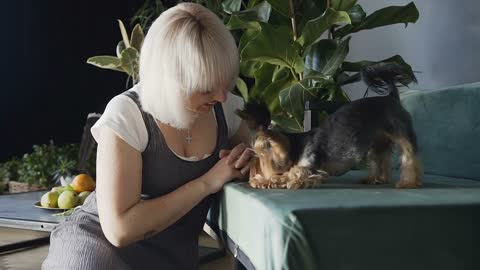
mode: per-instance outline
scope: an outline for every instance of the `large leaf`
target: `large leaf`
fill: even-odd
[[[324,92],[331,88],[335,87],[335,83],[333,79],[322,76],[311,76],[313,77],[308,77],[299,82],[293,84],[289,87],[280,91],[279,95],[280,103],[283,109],[290,114],[291,114],[298,126],[299,127],[303,128],[304,105],[306,101],[314,99],[318,97],[320,92]]]
[[[256,11],[257,19],[258,21],[267,23],[269,20],[271,12],[272,9],[271,4],[266,1],[264,1],[260,3],[252,8],[252,9]]]
[[[312,46],[305,58],[305,70],[314,70],[320,73],[325,76],[333,76],[342,64],[345,58],[349,51],[349,45],[350,37],[342,41],[338,40],[329,40],[325,39]]]
[[[241,78],[237,78],[236,83],[235,81],[236,87],[242,96],[242,97],[246,103],[247,102],[249,101],[248,88],[246,84]]]
[[[289,0],[267,0],[276,11],[282,15],[286,17],[290,18],[292,17],[292,13],[289,4]]]
[[[307,22],[318,17],[319,15],[324,13],[326,9],[326,4],[324,0],[302,0],[304,1],[300,1],[299,6],[296,11],[295,17],[297,22],[297,30],[300,34],[303,30],[303,29]]]
[[[255,61],[241,61],[240,64],[240,73],[244,76],[250,78],[254,78],[254,74],[263,64],[263,63]]]
[[[376,11],[370,15],[360,22],[354,25],[347,25],[336,31],[336,35],[340,37],[356,32],[363,30],[370,29],[393,24],[402,23],[408,24],[409,23],[415,23],[419,17],[419,13],[414,3],[412,2],[404,6],[392,6],[381,9]]]
[[[241,57],[242,61],[247,61],[252,60],[270,63],[271,64],[284,66],[296,71],[298,73],[303,72],[303,61],[298,52],[295,46],[293,46],[293,39],[291,29],[285,26],[280,26],[276,27],[268,24],[261,23],[262,30],[254,39],[247,43],[241,53]]]
[[[125,45],[127,48],[130,47],[130,44],[127,32],[125,27],[122,21],[121,20],[117,20],[118,22],[122,37],[123,40]]]
[[[224,12],[231,14],[239,11],[241,7],[242,1],[243,0],[225,0],[222,4]]]
[[[332,9],[327,9],[327,11],[323,14],[317,18],[307,22],[304,28],[301,36],[297,39],[297,43],[308,49],[308,47],[321,40],[321,35],[327,30],[334,25],[347,23],[348,24],[351,22],[348,13],[344,11],[336,11]]]
[[[130,46],[134,48],[138,51],[140,52],[144,39],[144,33],[140,25],[141,24],[136,24],[132,31],[130,42]]]
[[[331,3],[331,7],[336,10],[339,11],[347,11],[353,7],[356,4],[357,0],[332,0]]]
[[[230,30],[242,29],[246,29],[261,30],[261,26],[260,25],[255,19],[256,19],[256,15],[254,11],[249,10],[241,13],[232,15],[226,25],[226,27]]]
[[[271,9],[271,5],[266,1],[264,1],[249,9],[234,13],[230,18],[226,25],[230,30],[239,29],[252,29],[259,30],[262,28],[258,22],[263,22],[267,24],[270,17]]]
[[[241,60],[240,63],[240,70],[241,74],[245,76],[250,78],[254,78],[254,73],[257,69],[261,67],[263,63],[257,61],[249,60],[251,61],[245,60]],[[246,45],[257,36],[260,32],[260,30],[252,29],[246,29],[243,33],[240,39],[239,44],[239,51],[241,52]]]
[[[239,41],[239,49],[240,53],[241,53],[248,43],[255,39],[260,33],[261,28],[257,29],[245,29]]]
[[[95,56],[87,59],[87,63],[103,69],[109,69],[119,71],[123,71],[121,68],[121,61],[119,58],[112,56]]]
[[[269,85],[262,91],[261,99],[267,104],[272,116],[280,115],[284,115],[283,109],[280,104],[279,94],[281,90],[286,88],[290,86],[297,81],[295,79],[291,74],[287,72],[285,76],[282,77],[278,77]]]
[[[304,131],[303,126],[303,124],[299,124],[297,120],[293,117],[291,115],[287,115],[287,113],[284,113],[284,115],[280,115],[274,116],[272,114],[272,122],[274,122],[275,126],[279,127],[281,131],[289,133],[299,133]]]
[[[120,61],[121,59],[121,65],[122,69],[135,79],[137,77],[138,71],[139,52],[134,48],[130,47],[122,51]]]
[[[123,40],[122,40],[118,42],[116,49],[116,54],[119,59],[121,57],[121,53],[125,48],[126,50],[125,42],[124,44]]]
[[[263,63],[262,66],[257,69],[254,73],[255,83],[251,90],[250,91],[250,97],[254,99],[260,99],[262,95],[265,88],[272,83],[273,73],[274,75],[275,70],[275,66],[271,64],[267,63]]]
[[[408,71],[412,76],[414,75],[413,71],[410,65],[404,61],[404,60],[400,55],[396,55],[389,58],[383,60],[377,61],[370,61],[366,60],[357,62],[347,62],[347,61],[342,64],[342,70],[350,72],[359,72],[365,67],[376,63],[385,62],[394,62],[398,64]]]
[[[247,9],[249,9],[255,6],[260,2],[263,0],[249,0],[247,5]]]
[[[365,19],[366,15],[365,11],[363,9],[360,5],[356,5],[347,11],[350,17],[351,21],[353,25],[360,23],[361,21]]]

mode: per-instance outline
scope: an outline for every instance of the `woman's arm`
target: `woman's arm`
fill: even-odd
[[[129,145],[120,138],[109,128],[103,128],[100,134],[97,156],[97,199],[99,216],[102,229],[107,239],[115,246],[121,247],[145,238],[168,227],[182,217],[204,198],[222,187],[224,183],[242,175],[240,171],[226,165],[226,157],[220,161],[205,175],[193,180],[174,191],[158,198],[142,201],[140,196],[142,181],[142,162],[141,153]],[[163,182],[169,179],[162,179]]]

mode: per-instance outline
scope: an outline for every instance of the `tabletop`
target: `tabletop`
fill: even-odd
[[[61,213],[61,211],[49,210],[34,207],[34,204],[40,201],[41,196],[46,192],[44,191],[39,192],[30,192],[5,195],[0,195],[0,227],[7,227],[19,229],[24,229],[49,232],[53,230],[56,225],[65,218],[62,216],[54,216],[55,213]]]

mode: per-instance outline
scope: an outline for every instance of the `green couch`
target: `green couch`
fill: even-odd
[[[480,82],[431,91],[420,91],[410,90],[402,93],[402,102],[413,118],[425,172],[424,185],[421,189],[409,190],[394,189],[392,184],[373,186],[357,184],[358,180],[367,174],[363,171],[353,171],[340,177],[334,178],[317,189],[309,190],[258,190],[250,188],[246,183],[231,183],[225,186],[217,204],[211,209],[208,223],[223,239],[227,247],[247,269],[270,270],[310,270],[348,270],[359,269],[378,270],[480,269],[480,145],[477,141],[480,136]],[[394,180],[398,180],[398,171],[394,172]]]

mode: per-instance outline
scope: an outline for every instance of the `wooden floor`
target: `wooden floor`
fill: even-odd
[[[48,245],[38,247],[0,255],[0,270],[26,270],[41,269],[41,264],[47,255],[48,251]],[[14,229],[4,228],[0,228],[0,245],[12,243],[19,241],[32,239],[48,235],[48,233]],[[228,254],[221,258],[203,265],[200,268],[200,270],[227,270],[234,269],[234,258]],[[217,242],[205,234],[202,234],[199,240],[199,243],[204,246],[213,247],[217,247]]]

